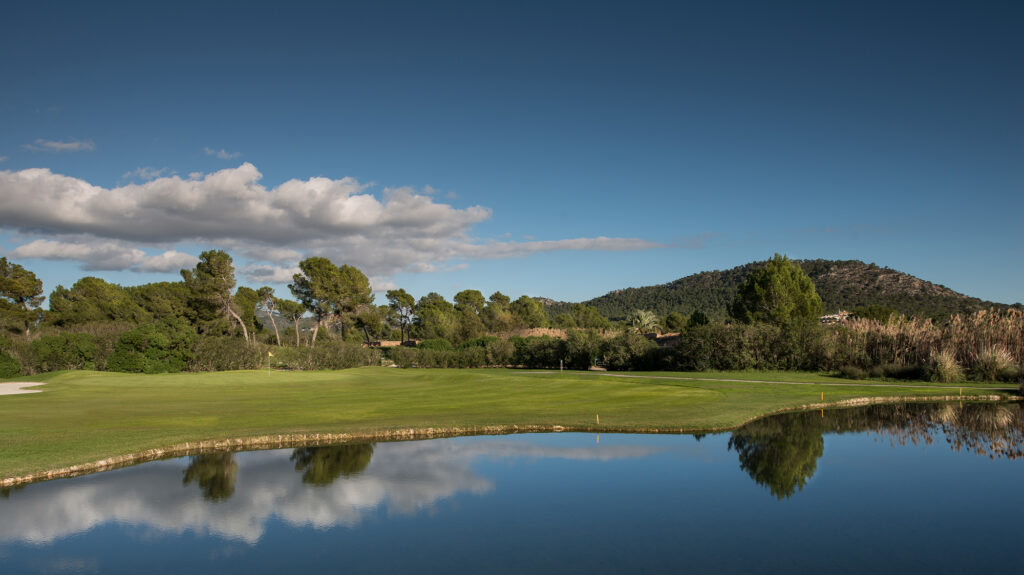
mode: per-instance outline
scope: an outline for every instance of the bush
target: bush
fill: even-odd
[[[540,336],[520,337],[516,336],[509,339],[516,351],[512,360],[514,364],[530,368],[558,368],[565,355],[565,341],[549,336]]]
[[[142,325],[121,335],[113,352],[107,362],[107,370],[114,371],[140,373],[173,373],[183,371],[192,357],[192,348],[196,335],[189,325],[180,320],[166,320],[158,323]]]
[[[290,347],[292,346],[263,348],[258,352],[264,357],[269,350],[274,356],[268,358],[270,366],[280,369],[310,370],[331,369],[343,369],[362,366],[379,365],[382,355],[379,349],[364,348],[361,344],[351,343],[338,340],[317,341],[316,347]]]
[[[263,360],[266,356],[266,346],[247,344],[242,338],[229,336],[209,336],[199,338],[194,345],[188,365],[189,371],[220,371],[250,369],[258,369],[264,366]]]
[[[29,345],[33,371],[42,372],[75,369],[95,369],[96,347],[95,338],[87,334],[81,333],[60,333],[62,334],[45,336],[33,342]]]
[[[607,341],[605,347],[605,356],[608,370],[615,370],[659,369],[653,358],[657,348],[656,344],[642,335],[634,332],[624,332]]]
[[[441,350],[446,351],[454,349],[452,345],[448,340],[440,338],[435,338],[433,339],[427,339],[420,342],[415,346],[419,349],[432,350]]]
[[[863,380],[869,375],[865,370],[857,366],[851,365],[843,365],[839,370],[842,376],[848,379]]]
[[[20,374],[22,370],[22,366],[20,362],[5,351],[0,351],[0,377],[12,377]]]
[[[955,383],[964,381],[964,373],[956,359],[955,353],[950,350],[944,350],[940,352],[933,350],[930,363],[931,380],[935,382],[948,383]]]
[[[587,370],[592,364],[594,359],[603,356],[604,340],[595,330],[572,329],[567,331],[565,346],[566,365],[571,369]]]
[[[997,345],[992,345],[981,348],[974,354],[972,370],[976,379],[983,381],[996,381],[1000,379],[1000,375],[1002,371],[1013,366],[1013,359],[1011,355],[1004,347]]]
[[[884,376],[891,379],[904,380],[925,380],[928,375],[928,371],[924,366],[912,364],[910,365],[892,364],[888,364],[882,367]]]

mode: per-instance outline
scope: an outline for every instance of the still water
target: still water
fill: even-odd
[[[0,573],[96,573],[573,572],[586,573],[657,572],[1024,572],[1019,546],[1024,532],[1024,415],[1018,405],[890,405],[763,418],[734,432],[709,435],[545,434],[475,437],[203,455],[156,462],[90,476],[40,483],[0,492]]]

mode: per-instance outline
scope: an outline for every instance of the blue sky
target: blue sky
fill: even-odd
[[[0,158],[0,251],[41,276],[48,290],[88,274],[125,284],[172,279],[204,249],[224,248],[234,255],[242,283],[256,285],[287,278],[300,257],[316,254],[366,270],[378,288],[402,286],[415,295],[475,289],[579,301],[622,287],[662,283],[699,271],[728,268],[781,252],[795,258],[858,259],[895,268],[977,297],[1003,302],[1024,301],[1021,215],[1024,211],[1024,6],[1017,2],[482,3],[389,2],[341,3],[69,3],[7,6],[0,28]]]

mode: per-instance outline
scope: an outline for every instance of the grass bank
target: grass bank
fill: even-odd
[[[734,427],[760,415],[797,407],[867,398],[958,396],[960,388],[946,384],[905,384],[843,380],[815,374],[782,372],[607,374],[489,369],[470,370],[364,368],[338,371],[306,372],[248,371],[146,375],[78,371],[47,374],[27,379],[46,382],[41,393],[0,396],[0,480],[191,442],[278,435],[335,434],[378,434],[400,430],[522,427],[606,430],[708,430]],[[971,384],[961,388],[964,397],[997,394],[1012,395],[1005,386]]]

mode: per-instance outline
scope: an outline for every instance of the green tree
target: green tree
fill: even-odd
[[[451,341],[454,337],[457,321],[457,316],[453,305],[439,294],[432,292],[425,296],[421,297],[417,304],[417,318],[415,324],[415,331],[418,339],[434,339],[439,338]]]
[[[702,311],[698,310],[693,312],[687,321],[686,326],[688,328],[697,327],[701,326],[708,325],[710,321],[707,315]]]
[[[257,299],[258,297],[257,309],[261,310],[267,314],[274,330],[277,345],[281,347],[281,340],[279,331],[276,324],[275,315],[277,312],[277,304],[278,298],[274,297],[274,288],[267,286],[262,286],[257,291]]]
[[[302,303],[290,300],[275,298],[275,304],[276,308],[281,314],[285,318],[291,321],[296,335],[296,347],[300,347],[300,321],[306,310],[306,308]]]
[[[665,318],[663,322],[665,329],[669,332],[680,332],[685,329],[688,318],[679,312],[670,312]]]
[[[245,341],[249,343],[249,335],[246,323],[235,308],[232,292],[236,284],[232,257],[222,250],[209,250],[202,253],[194,270],[181,270],[181,274],[194,306],[197,310],[201,320],[213,317],[225,317],[233,319],[242,330]]]
[[[547,327],[548,323],[548,316],[541,302],[533,298],[524,295],[519,298],[510,304],[510,311],[513,316],[528,328],[536,328]]]
[[[454,299],[456,311],[468,311],[478,316],[485,309],[486,300],[480,291],[476,290],[463,290],[455,295]]]
[[[822,314],[822,303],[811,280],[796,263],[781,255],[776,254],[765,265],[751,272],[739,289],[731,311],[733,317],[740,322],[749,323],[762,322],[780,325],[803,319],[807,320],[816,319]]]
[[[352,324],[360,314],[364,314],[373,301],[372,291],[368,278],[358,269],[349,265],[335,266],[328,258],[312,257],[303,260],[298,264],[302,273],[293,275],[293,283],[288,285],[294,295],[313,315],[316,320],[310,345],[314,344],[320,327],[327,329],[334,324],[340,324],[342,339],[346,338],[348,326]]]
[[[635,332],[640,334],[655,333],[659,329],[658,318],[654,312],[647,310],[635,310],[627,316],[627,321]]]
[[[75,282],[70,289],[58,285],[49,297],[49,312],[47,322],[61,327],[99,321],[124,321],[138,324],[153,321],[153,316],[142,307],[125,288],[94,277],[85,277]]]
[[[576,324],[579,328],[598,329],[609,329],[611,325],[609,320],[602,315],[596,308],[582,304],[573,304],[571,313]]]
[[[257,291],[245,286],[239,286],[234,296],[233,307],[242,319],[244,324],[248,329],[248,333],[252,333],[252,341],[256,342],[256,333],[263,328],[256,316],[256,310],[260,302],[259,295]]]
[[[504,333],[512,330],[515,322],[509,310],[511,301],[509,297],[503,294],[499,291],[491,294],[485,307],[481,317],[487,329],[493,333]]]
[[[38,308],[44,300],[42,282],[32,272],[17,264],[8,261],[6,257],[0,257],[0,319],[9,326],[15,326],[19,329],[24,329],[26,336],[30,335],[31,327],[40,319],[41,313]]]
[[[310,346],[314,345],[318,332],[321,327],[327,328],[337,317],[334,313],[336,303],[340,298],[341,281],[340,270],[329,259],[321,257],[312,257],[302,260],[299,264],[301,273],[293,275],[293,283],[288,286],[296,298],[313,316],[316,322],[314,326],[310,341]]]
[[[342,339],[345,340],[347,327],[357,322],[360,317],[367,318],[376,311],[372,306],[374,298],[368,277],[356,267],[342,264],[339,269],[339,275],[341,283],[338,293],[338,298],[335,302],[334,310],[341,328]],[[364,320],[354,327],[364,328],[367,324]],[[376,321],[379,325],[379,317]]]
[[[386,294],[389,309],[398,322],[401,334],[400,339],[404,342],[407,337],[407,331],[415,316],[415,299],[402,288],[387,291]]]
[[[187,318],[190,314],[189,301],[189,292],[184,282],[159,282],[124,288],[130,295],[134,301],[156,320],[168,320],[180,318]]]

